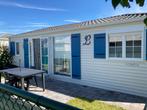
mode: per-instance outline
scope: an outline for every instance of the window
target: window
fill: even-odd
[[[20,53],[19,47],[19,43],[17,41],[16,44],[16,55],[19,55]]]
[[[54,42],[54,69],[55,73],[68,75],[70,74],[70,70],[71,56],[71,41],[70,37],[55,37]]]
[[[134,36],[136,35],[132,36],[126,36],[126,57],[129,58],[141,58],[141,36],[139,35]]]
[[[41,38],[41,42],[42,56],[42,70],[45,70],[47,73],[48,69],[48,39],[46,38],[42,39]]]
[[[123,33],[119,34],[113,34],[108,37],[109,43],[109,56],[108,54],[109,58],[141,58],[142,54],[142,40],[141,33]]]
[[[109,57],[118,57],[118,58],[122,57],[122,38],[119,36],[115,36],[117,37],[109,37]]]

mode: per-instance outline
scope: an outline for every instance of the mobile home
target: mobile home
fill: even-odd
[[[74,24],[70,24],[58,26],[51,27],[15,35],[10,37],[10,51],[14,56],[14,64],[24,67],[28,68],[33,66],[37,69],[42,69],[46,71],[49,77],[52,77],[56,79],[79,84],[110,90],[122,92],[142,96],[147,97],[147,38],[147,28],[143,21],[147,17],[147,13],[137,13],[133,14],[127,14],[98,19],[83,22]]]

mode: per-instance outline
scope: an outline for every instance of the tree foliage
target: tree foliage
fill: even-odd
[[[6,47],[0,47],[0,69],[2,69],[6,67],[8,67],[12,65],[13,57],[9,52],[8,48]]]
[[[130,3],[135,1],[137,5],[140,5],[138,6],[143,7],[145,2],[145,0],[112,0],[112,4],[115,9],[118,5],[120,5],[124,7],[130,8],[130,6],[131,8]],[[105,0],[107,1],[109,0]]]
[[[112,0],[112,4],[115,10],[117,6],[120,5],[123,7],[130,8],[131,7],[130,3],[135,1],[137,3],[135,4],[141,7],[143,7],[145,2],[145,0]],[[144,22],[146,25],[147,27],[147,16],[144,20]],[[105,0],[107,1],[109,0]]]

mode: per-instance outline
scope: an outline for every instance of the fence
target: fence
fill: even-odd
[[[38,95],[31,93],[22,90],[5,84],[0,84],[0,110],[81,110],[75,107],[72,107],[72,106],[61,103]]]

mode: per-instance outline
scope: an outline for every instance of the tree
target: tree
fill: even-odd
[[[143,7],[145,2],[145,0],[112,0],[112,4],[115,10],[117,6],[120,5],[123,7],[128,8],[132,7],[131,6],[130,3],[136,1],[136,4],[140,6],[141,7]],[[146,25],[147,27],[147,16],[144,20],[144,22]],[[105,0],[107,1],[109,0]]]
[[[136,4],[140,6],[141,7],[145,6],[144,5],[145,0],[112,0],[112,4],[115,9],[119,4],[124,7],[130,8],[131,6],[130,7],[130,2],[132,2],[136,1]],[[109,0],[107,0],[107,1],[108,1]]]
[[[13,57],[9,52],[8,48],[6,47],[0,47],[0,69],[2,69],[12,65]]]

